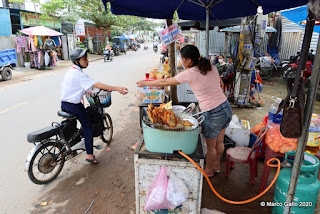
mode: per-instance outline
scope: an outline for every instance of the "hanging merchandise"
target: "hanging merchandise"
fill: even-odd
[[[34,40],[33,40],[32,36],[29,36],[29,41],[28,45],[30,46],[28,46],[31,51],[33,52],[37,51],[37,50],[34,44]]]
[[[50,57],[47,51],[45,53],[45,66],[48,66],[50,61]]]
[[[15,39],[17,47],[17,53],[19,53],[22,51],[20,50],[27,52],[28,52],[28,38],[26,36],[22,36],[20,35],[15,38]]]
[[[55,48],[56,46],[56,45],[53,39],[47,39],[44,44],[44,47],[42,47],[46,50],[51,50]]]
[[[52,38],[54,41],[56,45],[56,47],[61,47],[61,41],[60,36],[53,36]]]

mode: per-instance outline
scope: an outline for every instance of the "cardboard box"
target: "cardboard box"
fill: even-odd
[[[193,102],[197,103],[198,102],[191,88],[188,84],[184,83],[177,86],[177,92],[178,102],[182,102],[189,103]]]

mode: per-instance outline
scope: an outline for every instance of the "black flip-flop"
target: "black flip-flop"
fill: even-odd
[[[101,161],[100,160],[95,158],[95,155],[93,159],[86,159],[86,161],[92,164],[97,164]]]

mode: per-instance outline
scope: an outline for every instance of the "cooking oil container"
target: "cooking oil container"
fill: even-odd
[[[304,157],[299,176],[296,191],[293,202],[290,204],[286,203],[286,199],[290,180],[292,171],[292,167],[286,168],[281,169],[278,179],[277,179],[274,197],[274,202],[268,206],[272,206],[272,213],[277,214],[283,214],[285,206],[291,206],[291,213],[304,214],[314,214],[316,206],[320,187],[320,183],[317,177],[319,169],[319,162],[318,158],[308,153],[304,153]],[[296,153],[294,150],[290,152],[286,153],[285,158],[289,163],[293,164],[293,159]]]

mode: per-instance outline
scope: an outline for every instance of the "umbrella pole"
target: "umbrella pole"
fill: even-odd
[[[168,45],[168,50],[169,66],[170,68],[169,73],[172,78],[173,76],[174,78],[176,69],[175,60],[175,42],[172,43]],[[177,87],[175,86],[170,86],[170,95],[171,99],[173,102],[173,104],[177,104],[178,103],[177,94]],[[166,20],[168,28],[171,24],[172,26],[172,21],[171,19],[168,19]]]
[[[208,59],[209,57],[209,28],[210,24],[209,26],[210,22],[210,9],[207,5],[206,8],[206,38],[205,55]]]
[[[293,165],[286,201],[291,204],[294,200],[294,196],[295,194],[298,181],[303,158],[304,158],[304,152],[308,136],[309,128],[312,114],[318,85],[320,76],[320,44],[318,41],[318,44],[311,76],[311,87],[308,93],[307,100],[305,107],[304,119],[301,137],[299,139],[295,157]],[[303,70],[305,66],[307,59],[309,49],[315,20],[312,20],[312,15],[309,11],[310,20],[307,21],[303,43],[302,45],[301,56],[298,70]],[[291,206],[284,206],[284,214],[288,214],[291,213]]]

